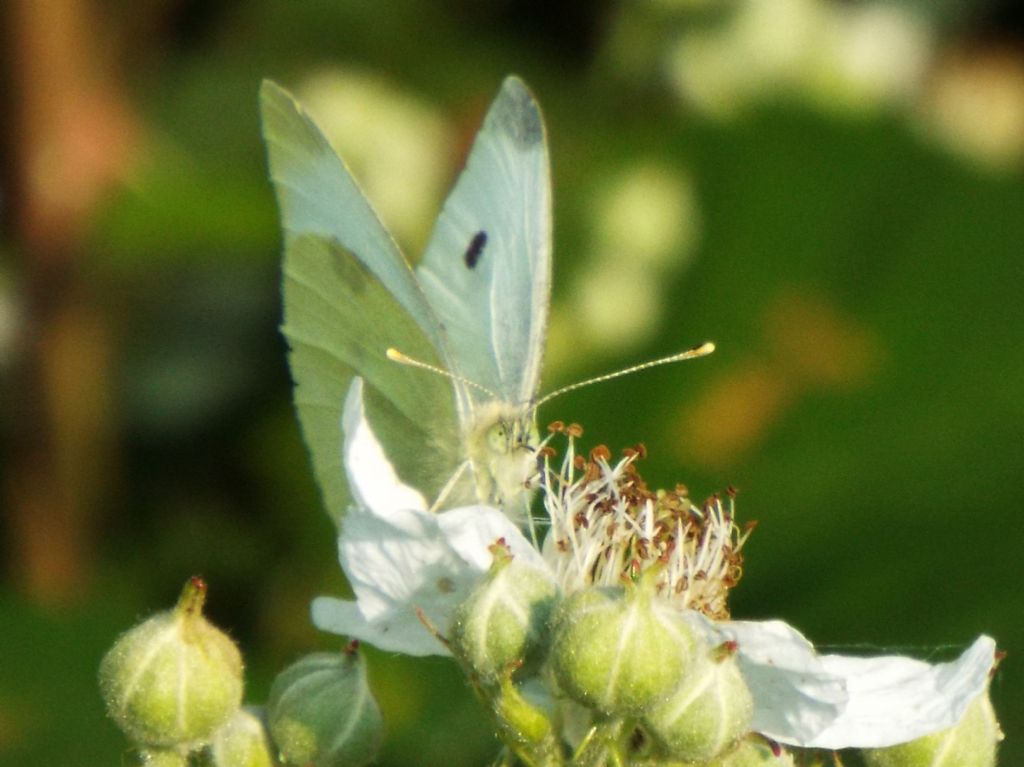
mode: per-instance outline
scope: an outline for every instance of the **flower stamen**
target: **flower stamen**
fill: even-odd
[[[734,520],[734,490],[727,491],[725,501],[716,494],[699,507],[692,503],[685,485],[677,485],[674,490],[650,491],[636,468],[636,462],[647,455],[642,444],[625,450],[621,459],[612,465],[610,449],[600,444],[585,457],[576,451],[575,439],[583,433],[579,426],[556,423],[550,427],[552,433],[562,433],[568,440],[561,466],[553,467],[552,453],[545,453],[545,508],[551,524],[545,554],[566,594],[589,585],[615,585],[653,569],[652,579],[658,592],[685,609],[695,609],[716,620],[728,619],[727,594],[742,576],[742,548],[754,526],[739,527]]]

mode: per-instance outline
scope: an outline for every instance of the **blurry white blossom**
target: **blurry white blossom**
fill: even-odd
[[[671,303],[667,286],[691,262],[701,235],[701,220],[696,192],[690,178],[679,169],[655,160],[641,160],[618,172],[596,190],[590,209],[592,240],[585,249],[589,259],[577,274],[565,301],[554,306],[548,343],[548,361],[565,372],[574,364],[597,353],[613,355],[647,341],[657,332]]]
[[[920,125],[926,133],[959,154],[992,168],[1019,167],[1024,158],[1024,59],[1017,52],[972,50],[949,55],[936,69],[918,115]]]
[[[667,59],[667,75],[682,97],[701,111],[714,116],[729,117],[755,104],[777,100],[780,96],[805,100],[827,110],[864,109],[904,102],[918,92],[932,54],[931,33],[923,17],[908,8],[879,3],[848,5],[811,0],[741,0],[727,20],[681,33]]]

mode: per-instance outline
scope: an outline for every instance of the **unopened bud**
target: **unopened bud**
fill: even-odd
[[[202,767],[275,767],[264,723],[258,714],[245,708],[240,708],[229,721],[215,732],[209,745],[204,751],[202,758]]]
[[[997,744],[1003,737],[987,691],[969,705],[959,723],[951,728],[905,743],[883,748],[864,750],[864,757],[867,767],[995,767]]]
[[[369,687],[364,663],[353,642],[343,653],[316,653],[304,657],[280,673],[272,684],[267,707],[270,732],[281,759],[285,764],[318,767],[362,767],[375,757],[383,737],[383,725],[380,711]]]
[[[644,726],[667,754],[682,761],[705,762],[723,753],[749,732],[753,709],[753,699],[735,659],[735,643],[725,643],[715,648],[698,647],[691,669],[668,699],[651,708],[644,717]]]
[[[186,585],[175,609],[155,615],[122,635],[101,662],[99,675],[101,690],[110,715],[122,730],[136,743],[154,749],[197,746],[203,744],[240,706],[243,688],[241,655],[232,640],[205,619],[201,613],[206,586],[199,578],[193,578]]]
[[[534,567],[515,560],[502,543],[493,545],[494,561],[489,571],[455,612],[450,632],[451,649],[454,655],[463,662],[484,682],[495,683],[518,667],[526,666],[528,673],[541,662],[548,646],[549,621],[557,596],[557,587],[548,575]]]
[[[568,695],[583,705],[610,714],[639,715],[672,693],[688,664],[694,641],[690,630],[676,611],[666,604],[654,599],[646,588],[632,585],[627,589],[607,587],[591,587],[572,594],[557,608],[553,623],[552,666],[559,684]]]

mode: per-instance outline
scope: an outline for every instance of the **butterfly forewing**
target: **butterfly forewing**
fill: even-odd
[[[270,81],[264,81],[261,90],[261,112],[272,182],[277,195],[286,244],[301,235],[314,234],[334,241],[355,255],[373,272],[426,333],[435,347],[442,348],[441,331],[409,265],[380,221],[344,164],[322,133],[288,92]]]
[[[416,271],[430,304],[444,327],[456,371],[460,375],[486,387],[511,404],[526,406],[536,393],[542,357],[550,289],[551,219],[549,168],[544,128],[538,105],[521,80],[507,77],[477,136],[464,169],[443,208],[425,254]],[[483,395],[470,390],[471,396],[479,402]]]
[[[464,460],[451,385],[442,378],[400,366],[386,359],[385,350],[393,346],[430,364],[446,367],[450,361],[442,358],[443,332],[409,266],[329,143],[288,93],[269,81],[260,89],[263,125],[272,179],[285,233],[284,332],[290,344],[290,365],[295,383],[295,403],[328,511],[339,522],[351,501],[342,461],[341,410],[354,375],[364,377],[368,417],[400,476],[431,500]]]

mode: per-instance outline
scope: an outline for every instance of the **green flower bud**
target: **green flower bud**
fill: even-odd
[[[453,654],[467,665],[482,681],[493,684],[516,668],[525,665],[528,673],[538,666],[548,645],[549,621],[557,596],[557,586],[546,573],[514,559],[505,544],[497,544],[491,548],[495,558],[489,571],[455,612],[450,632],[450,641]]]
[[[653,738],[668,755],[684,761],[705,762],[723,753],[749,732],[753,709],[753,700],[735,659],[735,643],[725,643],[713,649],[698,648],[693,666],[669,698],[650,709],[644,716],[643,724]]]
[[[135,743],[157,749],[200,746],[240,707],[243,687],[241,655],[232,640],[203,617],[201,613],[206,587],[202,580],[194,578],[187,583],[175,609],[155,615],[122,635],[101,662],[99,676],[101,691],[112,719]]]
[[[562,602],[555,612],[551,663],[558,683],[569,696],[586,706],[609,714],[638,715],[673,692],[688,664],[694,641],[690,630],[678,613],[668,605],[653,599],[650,591],[641,585],[627,588],[593,587],[576,592]]]
[[[1003,737],[987,691],[970,704],[959,723],[951,728],[904,743],[889,747],[864,750],[864,756],[867,767],[995,767],[997,744]]]
[[[271,752],[264,723],[258,714],[241,707],[229,721],[215,732],[210,743],[203,753],[202,767],[274,767],[274,762]]]
[[[742,741],[730,751],[706,763],[705,767],[794,767],[793,756],[776,745],[777,752],[760,738],[750,738]]]
[[[383,738],[383,725],[380,711],[369,687],[364,663],[356,650],[358,643],[352,642],[343,654],[317,653],[304,657],[280,673],[273,682],[267,707],[270,732],[281,759],[285,764],[319,767],[360,767],[374,759]]]

